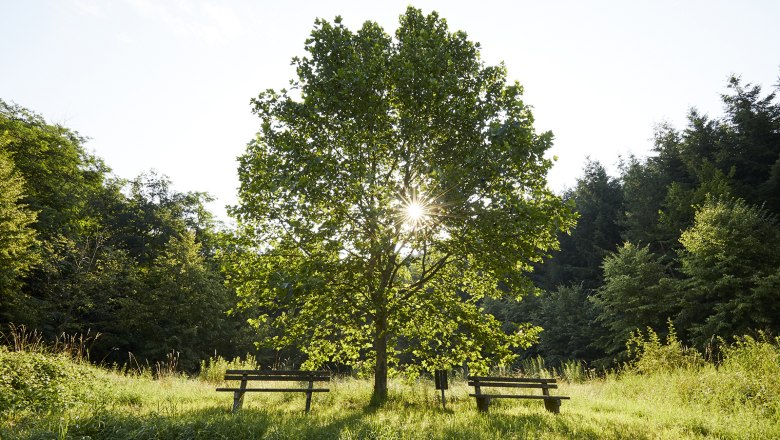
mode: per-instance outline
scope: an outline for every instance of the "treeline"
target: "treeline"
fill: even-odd
[[[236,294],[226,287],[215,256],[222,242],[219,226],[204,205],[211,199],[205,193],[174,191],[168,178],[150,173],[129,181],[115,177],[103,161],[84,150],[85,139],[65,127],[48,123],[41,117],[19,106],[0,101],[0,324],[25,325],[51,339],[64,335],[100,333],[91,349],[92,361],[121,364],[136,363],[144,365],[178,358],[179,367],[193,371],[200,360],[216,354],[231,357],[254,350],[242,313],[226,314],[236,306]]]
[[[713,119],[692,110],[684,130],[662,124],[656,131],[653,156],[646,158],[629,157],[621,163],[619,176],[612,178],[598,161],[586,164],[582,178],[564,196],[575,204],[580,217],[572,234],[560,236],[560,250],[531,274],[543,295],[528,296],[519,302],[495,301],[485,304],[487,310],[506,323],[507,331],[529,321],[544,328],[539,344],[521,354],[526,357],[542,355],[551,363],[575,358],[596,366],[611,366],[626,359],[626,343],[633,331],[650,327],[662,337],[672,323],[683,342],[712,353],[719,339],[763,331],[780,334],[780,104],[774,93],[763,94],[760,87],[732,78],[723,99],[725,116]],[[226,283],[217,257],[221,252],[239,260],[230,231],[223,231],[204,205],[211,199],[205,193],[174,191],[168,178],[149,173],[128,181],[115,177],[107,165],[84,149],[85,139],[67,128],[47,123],[40,115],[0,100],[0,326],[12,323],[39,330],[50,340],[64,334],[101,334],[90,350],[93,362],[154,364],[175,354],[182,369],[195,370],[200,361],[216,354],[230,358],[253,352],[265,367],[291,356],[299,363],[299,351],[256,353],[253,344],[257,336],[246,322],[262,313],[240,308],[235,292]]]
[[[727,93],[723,95],[724,116],[713,119],[691,109],[685,129],[662,125],[656,129],[653,156],[643,159],[631,157],[621,163],[619,177],[610,177],[598,161],[586,164],[583,175],[564,196],[574,202],[581,217],[571,234],[560,236],[560,249],[550,261],[538,267],[533,278],[545,294],[529,297],[520,302],[491,304],[488,308],[509,323],[530,321],[544,328],[539,345],[524,356],[543,355],[550,363],[574,358],[605,367],[625,360],[626,342],[633,331],[650,327],[663,336],[671,323],[685,343],[715,354],[720,337],[730,342],[731,337],[764,331],[777,335],[780,331],[780,158],[780,106],[775,93],[763,94],[759,86],[743,83],[735,77],[729,80]]]

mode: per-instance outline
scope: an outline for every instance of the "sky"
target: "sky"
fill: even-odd
[[[117,176],[130,179],[151,169],[170,178],[177,191],[203,191],[217,198],[209,207],[221,220],[228,220],[224,206],[237,204],[237,159],[259,128],[259,119],[251,113],[250,99],[268,88],[283,89],[294,76],[290,58],[304,55],[304,44],[317,17],[331,20],[339,14],[349,28],[358,29],[367,19],[378,23],[392,35],[409,1],[117,0],[0,0],[0,98],[24,106],[89,138],[85,148],[103,159]],[[416,1],[411,4],[427,13],[436,10],[453,30],[462,30],[482,46],[482,59],[488,66],[505,62],[509,81],[519,81],[525,88],[524,101],[533,107],[536,131],[553,131],[556,141],[548,156],[558,158],[547,180],[558,193],[575,184],[588,158],[599,161],[616,176],[619,157],[651,155],[653,128],[664,122],[683,129],[690,107],[716,118],[722,114],[720,95],[726,91],[726,81],[733,73],[769,92],[780,76],[780,1],[654,0],[616,1]]]

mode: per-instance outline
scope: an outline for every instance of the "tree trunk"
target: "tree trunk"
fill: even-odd
[[[380,405],[386,401],[388,393],[387,382],[387,335],[386,331],[387,323],[386,317],[382,316],[377,318],[375,325],[375,336],[374,345],[376,352],[375,377],[374,387],[371,402],[374,405]]]

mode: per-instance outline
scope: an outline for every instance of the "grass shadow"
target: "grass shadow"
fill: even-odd
[[[592,439],[615,439],[630,438],[639,440],[653,438],[649,432],[625,420],[614,420],[594,419],[573,409],[562,409],[560,414],[551,413],[528,402],[513,402],[503,402],[491,405],[489,412],[483,413],[471,408],[464,414],[455,415],[465,421],[443,427],[442,438],[453,439],[531,438]]]
[[[54,414],[30,420],[18,429],[3,433],[2,438],[9,440],[61,438],[88,438],[93,440],[138,439],[284,439],[292,438],[303,439],[341,438],[345,432],[352,437],[362,438],[376,430],[376,426],[365,420],[378,409],[367,406],[361,410],[352,410],[339,414],[324,411],[320,413],[314,410],[307,416],[303,411],[297,412],[251,407],[245,408],[235,414],[220,405],[206,408],[178,411],[174,413],[156,412],[143,413],[108,409],[99,410],[74,420],[68,420]]]

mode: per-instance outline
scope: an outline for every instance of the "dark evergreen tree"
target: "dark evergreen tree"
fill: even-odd
[[[529,296],[520,301],[490,302],[486,308],[503,321],[515,323],[528,321],[543,328],[538,345],[524,352],[525,356],[544,355],[552,364],[568,359],[578,359],[590,361],[603,357],[603,351],[591,343],[600,338],[605,330],[595,319],[596,310],[588,298],[602,283],[601,262],[605,256],[616,250],[621,240],[621,221],[623,214],[623,197],[619,180],[610,177],[599,162],[589,161],[584,168],[583,173],[574,189],[566,192],[564,198],[575,206],[579,215],[577,226],[568,234],[559,234],[560,250],[553,253],[553,258],[542,265],[537,266],[534,280],[544,292],[538,296]]]
[[[605,330],[596,318],[597,310],[589,300],[593,294],[593,290],[585,289],[580,283],[570,286],[560,286],[556,289],[546,294],[540,299],[539,322],[543,329],[540,338],[539,350],[550,363],[554,365],[566,360],[575,359],[591,362],[601,360],[604,356],[604,350],[593,342],[604,336]]]
[[[598,162],[589,161],[584,168],[582,177],[578,179],[575,188],[567,192],[565,198],[573,203],[579,216],[576,227],[568,234],[560,234],[560,250],[553,253],[553,259],[539,267],[537,280],[544,289],[553,290],[558,286],[580,284],[587,290],[596,288],[602,284],[601,262],[605,256],[614,251],[621,242],[622,220],[624,208],[623,196],[619,180],[609,177],[603,166]]]
[[[668,319],[676,316],[678,302],[677,295],[677,281],[669,276],[666,266],[660,258],[651,254],[647,246],[641,247],[626,242],[617,252],[605,258],[603,264],[605,282],[590,299],[596,306],[596,320],[609,330],[593,344],[615,360],[624,360],[625,344],[633,331],[650,327],[663,334]]]
[[[767,203],[767,208],[780,215],[780,205],[778,205],[778,183],[776,169],[780,167],[780,109],[780,104],[775,91],[763,96],[761,87],[750,83],[743,85],[740,77],[732,77],[728,83],[729,93],[722,95],[726,116],[721,123],[721,138],[718,143],[717,159],[716,163],[725,174],[733,174],[736,194],[751,204],[760,204]],[[775,87],[780,88],[780,83]]]
[[[683,298],[679,321],[685,325],[693,342],[699,345],[705,344],[714,336],[729,337],[748,333],[756,329],[765,329],[776,333],[780,328],[780,291],[770,288],[777,285],[777,274],[780,267],[780,231],[776,216],[763,208],[750,205],[742,200],[715,199],[710,197],[696,213],[694,225],[682,234],[680,241],[684,247],[680,255],[682,271],[686,276],[687,288]]]

